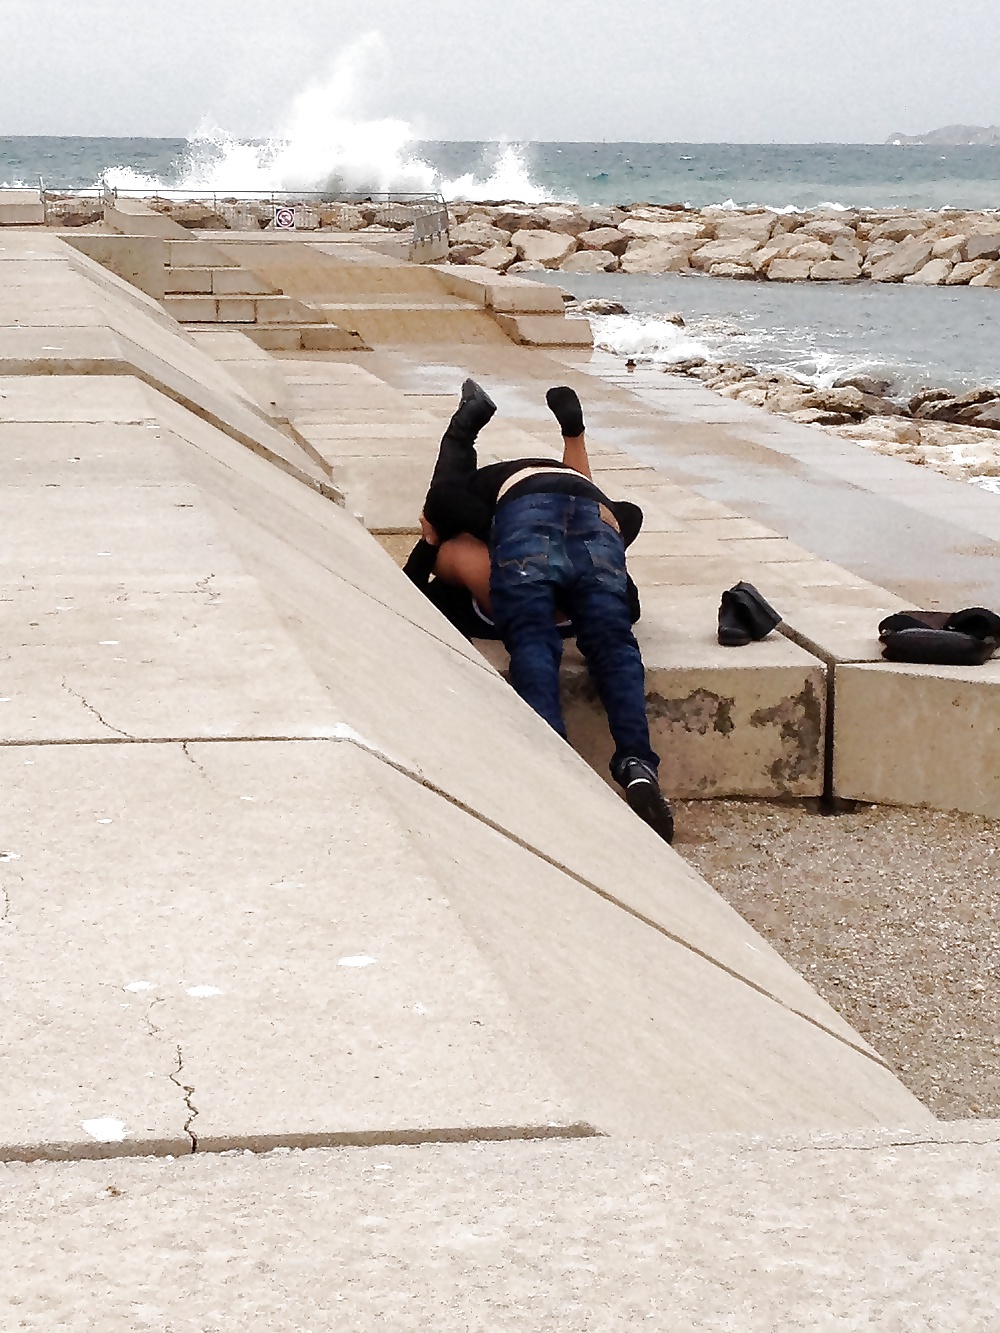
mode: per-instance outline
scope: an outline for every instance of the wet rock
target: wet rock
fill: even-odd
[[[609,227],[616,228],[628,215],[624,210],[616,208],[591,207],[581,207],[580,212],[587,221],[591,228]]]
[[[948,390],[933,386],[920,386],[909,399],[908,407],[911,414],[916,415],[924,404],[953,399],[954,395]]]
[[[619,257],[624,254],[630,243],[630,239],[628,235],[613,227],[606,226],[592,229],[581,233],[578,238],[578,243],[581,249],[588,250],[606,250]]]
[[[319,210],[321,227],[342,231],[351,231],[360,230],[365,224],[361,208],[350,204],[323,204]]]
[[[850,414],[817,408],[805,408],[788,413],[790,419],[802,424],[819,425],[844,425],[852,422],[856,419]]]
[[[878,264],[895,253],[896,249],[896,243],[889,241],[879,241],[869,245],[865,258],[862,271],[866,276],[870,276],[873,268]]]
[[[544,268],[558,268],[569,255],[575,252],[577,245],[575,237],[562,233],[534,229],[515,232],[510,239],[511,244],[522,260],[531,261],[541,264]]]
[[[727,278],[731,280],[755,280],[758,275],[751,265],[726,262],[712,265],[708,271],[710,277]]]
[[[878,397],[884,397],[892,393],[894,385],[890,380],[862,373],[839,377],[834,383],[833,388],[857,388],[862,394]]]
[[[592,298],[581,301],[574,301],[573,304],[575,309],[584,314],[590,314],[598,316],[629,315],[628,309],[619,302],[610,299],[600,298]]]
[[[689,374],[694,371],[704,368],[708,362],[703,358],[686,358],[686,359],[675,362],[665,368],[665,371],[681,374]]]
[[[932,248],[932,259],[947,258],[953,263],[961,261],[963,249],[967,239],[964,235],[947,235],[934,241]]]
[[[981,408],[971,420],[969,424],[984,428],[1000,431],[1000,401]]]
[[[518,274],[545,271],[546,266],[534,260],[518,260],[507,269],[508,274]]]
[[[825,242],[832,245],[838,241],[845,241],[853,247],[856,242],[856,235],[852,228],[837,220],[826,218],[821,218],[806,223],[799,229],[798,234],[804,237],[808,236]]]

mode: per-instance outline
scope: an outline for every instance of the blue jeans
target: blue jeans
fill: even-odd
[[[518,694],[564,738],[566,734],[558,684],[563,641],[554,620],[557,608],[573,617],[579,646],[606,711],[615,746],[612,775],[623,758],[636,757],[658,769],[659,758],[651,749],[645,701],[644,665],[631,627],[626,589],[625,551],[620,535],[601,518],[596,500],[559,493],[535,493],[499,504],[492,530],[490,587],[495,622],[510,656],[511,681]]]

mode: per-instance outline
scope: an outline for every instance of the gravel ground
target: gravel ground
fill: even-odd
[[[730,801],[680,803],[676,849],[892,1064],[907,1087],[941,1119],[1000,1117],[1000,823],[974,817],[911,809],[861,807],[849,814],[828,817],[803,806]]]

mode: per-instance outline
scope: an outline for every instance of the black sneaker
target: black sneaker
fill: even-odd
[[[672,843],[674,832],[674,821],[670,807],[660,789],[657,776],[653,768],[643,760],[634,757],[625,759],[615,766],[613,773],[615,779],[624,790],[626,800],[631,809],[659,835],[668,844]]]
[[[463,429],[476,433],[490,421],[497,409],[495,404],[482,387],[470,377],[462,385],[460,405],[453,418],[453,423],[459,423]]]

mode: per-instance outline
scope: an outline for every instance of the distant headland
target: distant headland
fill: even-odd
[[[1000,127],[994,126],[986,127],[962,125],[951,125],[920,135],[909,136],[901,133],[890,135],[886,142],[890,145],[924,145],[958,147],[956,146],[1000,146]]]

